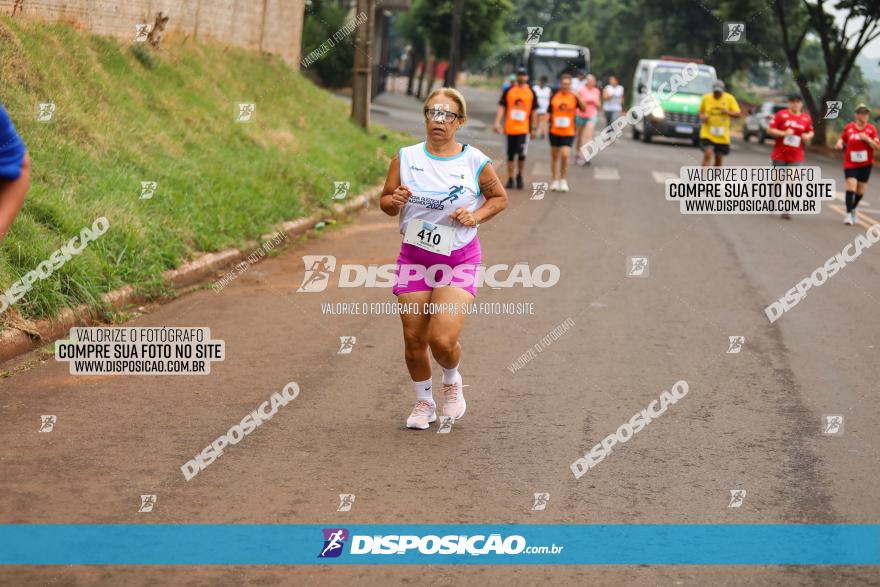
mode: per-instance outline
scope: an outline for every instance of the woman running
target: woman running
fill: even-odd
[[[596,78],[591,74],[587,76],[584,84],[580,86],[576,94],[586,106],[584,109],[579,108],[576,113],[577,142],[576,147],[576,164],[581,165],[590,164],[590,161],[585,159],[581,153],[581,150],[584,144],[592,141],[594,129],[597,121],[598,108],[601,106],[601,97],[599,89],[596,86]]]
[[[0,242],[4,239],[6,233],[23,205],[29,184],[30,172],[30,162],[24,143],[18,135],[4,108],[0,104]]]
[[[507,195],[488,157],[470,145],[457,143],[455,135],[467,119],[466,102],[456,89],[440,88],[431,92],[424,104],[426,141],[401,149],[390,165],[380,202],[381,209],[390,216],[400,216],[399,225],[403,240],[398,258],[397,280],[393,290],[402,309],[417,308],[415,312],[401,311],[406,362],[416,396],[416,404],[406,422],[407,428],[426,429],[437,419],[432,386],[432,369],[428,348],[441,367],[444,401],[443,414],[457,420],[464,415],[466,407],[459,368],[461,353],[459,338],[465,319],[462,306],[472,303],[476,294],[476,273],[482,257],[477,227],[507,207]],[[460,310],[429,313],[424,311],[429,304]]]
[[[839,150],[845,148],[844,162],[846,215],[844,219],[844,224],[853,225],[857,220],[857,207],[864,194],[874,161],[874,149],[880,149],[877,129],[868,122],[870,111],[866,104],[859,104],[855,110],[855,121],[846,125],[835,146]]]

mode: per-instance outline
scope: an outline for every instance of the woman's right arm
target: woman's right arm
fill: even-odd
[[[411,195],[410,189],[406,186],[401,184],[400,179],[400,165],[399,156],[395,154],[390,163],[380,202],[380,206],[381,210],[390,216],[397,216],[402,208],[406,203]]]

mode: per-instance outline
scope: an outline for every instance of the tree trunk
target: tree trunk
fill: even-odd
[[[811,103],[810,114],[813,120],[815,135],[811,142],[813,146],[827,147],[827,122],[824,117],[827,102],[837,100],[837,93],[830,87],[831,81],[836,78],[837,72],[835,72],[827,78],[829,81],[819,103],[811,99]]]
[[[423,83],[424,83],[425,71],[427,67],[427,56],[422,60],[416,92],[416,97],[421,99],[423,95],[422,93]]]
[[[431,93],[436,77],[437,64],[436,56],[432,54],[430,61],[429,73],[428,84],[425,96],[429,95]]]
[[[424,50],[424,56],[422,62],[422,66],[419,79],[417,96],[420,99],[424,98],[424,94],[422,93],[425,76],[429,69],[429,65],[431,56],[430,43],[427,37],[425,37]]]
[[[825,147],[827,143],[827,135],[826,122],[821,113],[818,116],[814,115],[813,118],[814,122],[813,126],[814,126],[815,135],[811,142],[813,146]]]
[[[407,65],[407,78],[408,76],[406,94],[411,96],[413,93],[414,78],[417,64],[416,61],[416,56],[415,52],[411,50],[408,54]]]

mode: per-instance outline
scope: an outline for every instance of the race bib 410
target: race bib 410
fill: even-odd
[[[424,250],[446,256],[451,254],[452,243],[455,232],[453,227],[438,225],[422,220],[415,219],[408,223],[404,238],[404,242],[418,247]]]

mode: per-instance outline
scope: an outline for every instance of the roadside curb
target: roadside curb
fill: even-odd
[[[23,330],[12,326],[0,333],[0,363],[9,360],[65,336],[72,327],[89,325],[96,322],[96,315],[86,304],[75,308],[66,308],[54,317],[33,322],[33,329]],[[249,242],[245,250],[231,249],[203,254],[175,269],[164,272],[162,277],[177,290],[181,290],[204,281],[217,271],[236,265],[261,247],[263,243]],[[344,204],[334,204],[330,213],[317,213],[304,218],[283,222],[278,229],[290,238],[301,236],[329,217],[341,217],[352,216],[376,202],[381,194],[382,186],[378,184]],[[137,294],[132,286],[126,286],[102,295],[103,302],[116,311],[127,306],[144,302],[143,296]],[[263,241],[270,238],[272,234],[263,236]]]

